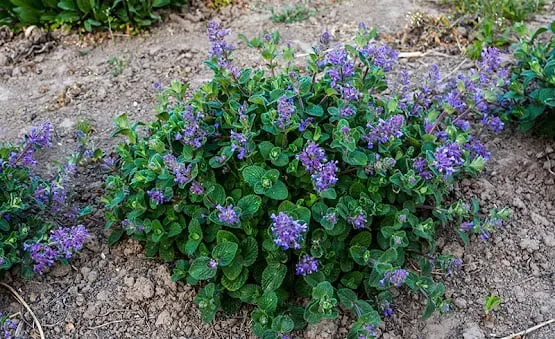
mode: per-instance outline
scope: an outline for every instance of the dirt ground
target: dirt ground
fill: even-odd
[[[88,119],[96,128],[95,143],[110,150],[118,142],[109,138],[113,117],[125,111],[132,121],[154,119],[152,83],[158,81],[167,86],[173,78],[188,81],[195,87],[210,77],[210,72],[202,63],[210,46],[205,34],[206,20],[211,16],[233,30],[237,46],[236,62],[252,66],[259,62],[258,56],[237,40],[237,33],[253,36],[264,30],[279,30],[283,38],[303,54],[326,28],[339,40],[349,38],[362,20],[377,28],[379,33],[394,36],[406,26],[406,13],[418,10],[434,14],[443,9],[430,2],[403,0],[371,0],[313,1],[320,12],[307,20],[289,25],[272,23],[269,8],[281,5],[281,1],[253,0],[242,6],[226,7],[216,14],[200,5],[171,15],[168,21],[146,33],[133,37],[117,35],[111,40],[95,43],[74,36],[46,35],[31,30],[26,39],[2,43],[2,34],[0,30],[0,141],[13,141],[37,122],[49,120],[56,126],[56,146],[47,156],[58,161],[74,148],[72,128],[79,119]],[[514,212],[513,219],[487,242],[474,239],[466,246],[449,230],[441,230],[440,249],[464,258],[464,268],[457,276],[447,278],[447,295],[455,301],[452,313],[422,322],[423,300],[400,289],[394,301],[394,316],[383,323],[380,332],[383,338],[454,338],[477,339],[488,337],[492,334],[508,335],[555,317],[555,176],[550,171],[555,169],[555,142],[521,135],[509,129],[499,136],[490,138],[489,147],[492,154],[486,174],[479,178],[464,180],[454,188],[454,195],[463,199],[479,198],[484,208],[510,206]],[[50,274],[28,282],[7,276],[6,282],[16,288],[34,310],[46,333],[46,338],[250,338],[248,308],[233,317],[220,316],[213,324],[203,324],[194,302],[195,288],[170,281],[171,269],[161,261],[144,258],[141,245],[128,239],[111,248],[106,245],[101,198],[103,177],[95,171],[82,171],[76,185],[79,200],[93,205],[98,209],[87,222],[93,236],[81,255],[68,266],[56,266]],[[438,63],[445,73],[468,66],[463,57],[440,48],[424,57],[401,60],[401,65],[416,75],[432,63]],[[301,336],[307,338],[344,338],[351,323],[350,315],[344,314],[340,319],[309,327]],[[3,288],[0,293],[0,310],[13,314],[21,312],[21,338],[37,337],[31,318]],[[492,293],[501,297],[503,303],[490,321],[483,317],[484,297]],[[527,338],[555,338],[555,323],[531,334]],[[546,24],[555,12],[551,11],[538,17],[532,25]]]

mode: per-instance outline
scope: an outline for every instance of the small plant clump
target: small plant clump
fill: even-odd
[[[534,32],[531,37],[527,36],[527,31],[523,29],[520,42],[514,45],[514,55],[518,62],[512,71],[510,91],[507,95],[508,99],[514,102],[511,116],[518,120],[520,129],[526,131],[533,129],[536,133],[555,137],[555,20],[549,26],[540,28]],[[546,33],[550,36],[544,39]]]
[[[36,153],[51,146],[53,129],[50,123],[43,123],[34,127],[17,145],[5,144],[0,145],[0,276],[17,264],[21,264],[22,277],[31,277],[35,274],[42,274],[57,262],[65,263],[79,251],[88,237],[88,231],[79,221],[90,212],[90,208],[81,209],[71,203],[70,182],[76,171],[77,167],[99,157],[101,151],[92,149],[92,145],[89,140],[90,126],[80,122],[76,137],[80,148],[65,164],[60,165],[55,175],[48,177],[39,175],[40,164],[36,157]]]
[[[307,1],[303,1],[302,3],[298,3],[293,7],[285,7],[278,11],[272,8],[271,11],[271,21],[278,23],[291,23],[303,21],[316,14],[317,10],[315,8],[311,8]]]
[[[478,59],[483,49],[488,46],[493,47],[508,45],[511,41],[511,35],[514,31],[513,24],[522,22],[540,10],[546,3],[542,0],[446,0],[446,2],[455,5],[457,11],[464,15],[470,16],[476,31],[474,40],[468,48],[468,55],[473,59]]]
[[[20,27],[30,25],[46,26],[54,28],[66,25],[71,26],[82,26],[89,32],[96,28],[122,30],[132,28],[139,28],[149,26],[161,19],[156,10],[167,7],[173,7],[185,5],[189,0],[108,0],[97,1],[91,0],[36,0],[32,1],[18,0],[0,0],[0,25],[6,24],[15,27]]]
[[[485,297],[484,304],[484,313],[487,318],[490,318],[491,316],[492,311],[497,310],[501,304],[502,300],[501,298],[493,294],[490,295]]]
[[[126,234],[145,243],[146,256],[159,256],[174,266],[173,279],[203,286],[195,297],[204,321],[211,322],[219,309],[232,314],[244,303],[255,305],[251,314],[253,334],[266,338],[288,338],[291,332],[322,320],[336,318],[339,308],[352,311],[357,318],[348,338],[375,338],[381,319],[394,313],[391,288],[406,287],[428,300],[425,316],[449,310],[443,283],[433,280],[431,273],[435,268],[452,275],[463,265],[461,259],[436,253],[435,231],[448,223],[467,242],[471,233],[485,240],[511,215],[508,209],[493,209],[485,216],[476,202],[451,201],[447,198],[454,183],[461,177],[480,174],[490,156],[479,137],[502,131],[503,123],[497,115],[508,103],[502,98],[509,83],[507,71],[501,68],[498,50],[486,49],[475,69],[443,81],[436,65],[417,87],[411,86],[407,72],[403,71],[393,80],[385,77],[396,64],[397,52],[374,40],[375,34],[362,23],[353,45],[332,45],[330,34],[325,32],[302,68],[294,65],[294,50],[289,44],[281,45],[278,33],[266,33],[249,41],[249,45],[259,49],[266,66],[254,69],[237,67],[232,57],[234,47],[225,39],[232,33],[212,21],[207,28],[212,45],[207,63],[215,76],[186,97],[187,85],[174,81],[168,89],[158,91],[157,120],[149,124],[130,123],[125,115],[117,117],[115,135],[125,135],[128,141],[118,146],[114,173],[107,178],[105,200],[112,244]],[[304,307],[297,303],[299,297],[309,299]]]

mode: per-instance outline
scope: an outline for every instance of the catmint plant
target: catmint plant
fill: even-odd
[[[443,297],[444,284],[431,278],[434,268],[453,275],[463,264],[458,258],[436,255],[435,232],[439,227],[452,227],[465,241],[491,235],[510,215],[509,209],[493,210],[484,216],[478,204],[447,199],[455,181],[466,176],[480,174],[490,156],[482,141],[503,127],[495,118],[509,104],[502,99],[508,82],[495,50],[485,50],[484,58],[474,69],[443,80],[436,65],[413,87],[405,71],[399,80],[387,75],[396,64],[397,52],[375,40],[375,32],[362,23],[353,45],[332,45],[330,34],[325,32],[302,68],[294,65],[294,50],[287,44],[281,45],[278,33],[266,33],[245,42],[262,54],[263,63],[257,68],[235,68],[229,31],[212,22],[207,29],[212,46],[206,63],[215,76],[185,98],[186,85],[176,82],[158,94],[157,120],[149,124],[130,123],[124,114],[116,118],[117,133],[129,138],[117,148],[116,168],[107,179],[105,200],[112,244],[126,234],[145,243],[146,256],[158,256],[175,265],[173,279],[203,286],[196,299],[204,321],[212,321],[219,309],[232,314],[243,303],[252,304],[252,332],[264,338],[283,338],[311,323],[337,317],[338,305],[357,316],[348,338],[374,338],[382,317],[393,315],[391,288],[406,288],[428,299],[425,316],[449,310],[449,301]],[[295,303],[299,297],[308,299],[304,307]]]
[[[21,264],[21,272],[24,277],[31,277],[35,274],[43,274],[57,262],[65,263],[81,250],[88,237],[88,231],[79,221],[91,211],[90,207],[81,208],[73,203],[70,189],[77,167],[97,162],[103,153],[95,148],[89,137],[93,127],[85,122],[78,122],[75,137],[78,146],[76,152],[68,158],[66,162],[60,165],[54,175],[45,175],[42,163],[37,160],[36,153],[51,146],[54,134],[52,125],[46,121],[35,126],[16,144],[0,144],[0,275],[17,264]]]

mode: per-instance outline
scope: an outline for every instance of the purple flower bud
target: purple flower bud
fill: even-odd
[[[365,225],[367,221],[367,219],[366,215],[362,212],[359,213],[359,214],[354,217],[349,217],[347,221],[356,229],[361,229],[365,228]]]
[[[401,115],[396,115],[388,120],[384,120],[380,119],[375,127],[370,123],[367,124],[367,126],[370,130],[369,134],[365,138],[368,143],[368,148],[373,148],[375,144],[384,144],[388,142],[393,138],[399,138],[403,136],[402,127],[403,127],[404,117]]]
[[[327,30],[323,32],[320,38],[320,42],[324,45],[328,45],[330,41],[331,37],[329,32]]]
[[[147,194],[154,203],[158,205],[162,204],[166,202],[166,198],[161,190],[157,189],[154,189],[147,191]]]
[[[402,269],[397,269],[393,271],[389,271],[385,272],[384,277],[381,281],[380,279],[380,283],[383,287],[386,283],[390,283],[396,287],[399,287],[404,284],[408,276],[408,272],[406,270]]]
[[[436,159],[433,165],[438,171],[446,176],[451,176],[454,172],[458,170],[460,166],[464,163],[464,159],[462,158],[463,152],[459,145],[454,142],[444,146],[437,148],[434,154],[435,159]]]
[[[225,224],[232,225],[239,224],[240,222],[239,218],[236,212],[231,204],[226,207],[224,207],[218,204],[216,208],[219,212],[218,217],[219,221]]]
[[[315,258],[311,256],[307,255],[303,255],[296,266],[296,274],[304,276],[317,272],[319,267],[319,261]]]
[[[210,259],[208,263],[208,267],[213,270],[215,270],[218,266],[218,264],[216,260],[212,259]]]
[[[191,184],[190,191],[191,193],[196,195],[200,195],[204,194],[205,191],[203,187],[199,182],[195,181],[194,180]]]

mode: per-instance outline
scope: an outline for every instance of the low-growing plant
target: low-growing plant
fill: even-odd
[[[467,50],[469,56],[473,59],[479,59],[482,50],[486,47],[507,46],[511,41],[513,31],[512,27],[514,23],[518,23],[523,21],[540,10],[544,5],[544,0],[446,0],[446,2],[455,5],[457,11],[464,15],[470,15],[476,31],[474,36],[474,40]]]
[[[124,1],[118,0],[26,0],[0,0],[0,25],[5,24],[15,27],[30,25],[38,25],[56,28],[64,25],[84,27],[89,32],[96,28],[111,28],[119,30],[129,28],[139,28],[151,25],[155,22],[160,20],[160,16],[155,11],[161,8],[171,6],[180,6],[188,2],[187,0],[128,0]]]
[[[70,181],[77,167],[101,156],[101,151],[92,149],[88,134],[92,131],[88,123],[79,123],[76,137],[79,145],[77,152],[69,158],[65,164],[60,165],[54,176],[39,175],[39,162],[36,157],[36,152],[51,145],[53,129],[50,123],[43,123],[35,127],[16,145],[8,144],[0,144],[0,276],[17,264],[21,264],[22,277],[31,277],[35,273],[40,275],[56,262],[66,263],[81,248],[89,233],[79,221],[91,211],[90,207],[80,208],[72,203],[69,187]]]
[[[486,317],[490,317],[492,311],[497,310],[501,304],[502,300],[501,298],[493,294],[490,295],[485,297],[484,306],[484,312],[486,316]]]
[[[273,8],[271,10],[271,21],[279,23],[291,23],[303,21],[316,14],[317,12],[316,8],[311,8],[310,4],[306,0],[301,3],[296,3],[294,7],[285,7],[277,11]]]
[[[524,28],[521,37],[521,41],[513,46],[514,54],[518,62],[512,71],[510,91],[506,97],[514,102],[511,117],[518,119],[520,130],[527,131],[533,128],[535,132],[555,137],[555,20],[549,26],[540,28],[534,32],[531,37],[527,37],[527,32]],[[545,34],[550,34],[546,39]]]
[[[238,310],[242,303],[252,304],[252,332],[265,338],[287,338],[290,332],[309,324],[337,317],[339,308],[352,311],[357,318],[348,338],[373,338],[380,323],[380,313],[387,317],[393,313],[391,289],[405,286],[427,299],[426,318],[436,310],[448,311],[450,302],[443,297],[444,285],[431,279],[433,268],[452,274],[462,265],[461,259],[436,253],[435,231],[442,225],[451,224],[466,243],[472,233],[485,240],[510,215],[509,209],[493,210],[484,215],[476,202],[451,201],[447,196],[459,177],[481,173],[489,154],[478,138],[503,129],[503,122],[495,115],[506,103],[500,99],[508,83],[507,72],[500,71],[499,51],[486,49],[476,69],[443,82],[435,65],[417,88],[410,85],[407,72],[401,72],[398,80],[385,80],[396,61],[397,53],[374,40],[375,33],[361,23],[355,45],[335,46],[328,54],[330,34],[324,33],[303,67],[294,66],[294,51],[290,45],[280,46],[278,33],[266,33],[249,41],[249,45],[259,49],[265,64],[262,68],[237,68],[232,58],[233,46],[225,41],[230,32],[212,21],[207,28],[212,45],[207,65],[214,71],[214,78],[186,96],[188,86],[176,81],[167,89],[158,91],[157,121],[147,124],[129,122],[126,115],[117,116],[115,135],[125,135],[128,141],[117,146],[116,170],[106,181],[107,227],[111,228],[110,242],[115,244],[125,233],[145,243],[145,252],[148,257],[157,256],[174,265],[173,279],[203,286],[196,298],[203,320],[210,322],[221,308],[229,314]],[[304,308],[297,297],[309,299]]]

